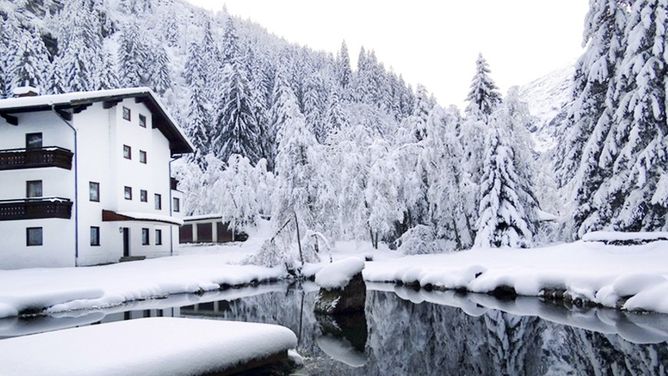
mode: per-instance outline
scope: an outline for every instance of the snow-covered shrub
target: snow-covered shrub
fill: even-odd
[[[410,229],[399,238],[397,242],[400,246],[396,249],[402,253],[407,255],[436,253],[441,251],[438,246],[434,229],[432,227],[424,225],[419,225]]]

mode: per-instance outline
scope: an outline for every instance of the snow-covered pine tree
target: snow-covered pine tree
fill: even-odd
[[[303,105],[305,118],[308,125],[318,141],[322,143],[326,137],[326,132],[323,119],[326,107],[325,106],[327,95],[325,83],[319,71],[311,75],[306,79],[304,93]]]
[[[102,41],[99,33],[100,27],[97,12],[92,10],[87,1],[78,0],[67,3],[60,14],[63,37],[59,46],[60,50],[57,58],[60,71],[59,75],[62,80],[62,90],[65,92],[90,91],[98,88],[97,73],[102,67],[101,55]],[[52,84],[54,90],[57,88]]]
[[[611,223],[614,228],[623,231],[652,231],[666,228],[668,224],[668,208],[653,198],[658,184],[666,175],[668,163],[668,126],[666,113],[668,80],[668,34],[666,28],[668,24],[668,2],[661,0],[639,0],[632,4],[627,30],[627,46],[622,64],[622,75],[626,76],[633,84],[628,92],[623,94],[616,115],[616,137],[626,141],[615,161],[613,168],[616,175],[622,177],[622,184],[609,190],[609,196],[625,197],[623,203],[616,211],[613,207],[614,216]]]
[[[147,75],[147,71],[146,67],[148,55],[146,47],[141,39],[139,28],[135,23],[130,22],[124,29],[121,34],[118,52],[118,62],[119,76],[122,86],[127,87],[136,87],[141,86],[145,83],[145,79]]]
[[[246,70],[242,63],[242,58],[234,23],[230,17],[225,29],[223,48],[224,60],[223,79],[220,91],[220,100],[218,105],[214,132],[212,140],[212,147],[217,157],[226,160],[233,154],[239,154],[246,157],[255,165],[264,155],[262,141],[262,131],[254,111],[255,105],[251,102],[255,99],[251,94]]]
[[[411,130],[411,134],[418,141],[423,140],[427,135],[427,122],[430,114],[435,104],[434,100],[429,95],[426,88],[422,85],[418,85],[417,88],[415,98],[415,105],[411,116],[408,120],[408,124]]]
[[[323,143],[327,143],[332,134],[347,126],[348,121],[343,111],[342,99],[338,89],[334,88],[330,94],[327,106],[327,111],[325,115],[324,124],[325,140],[324,138]]]
[[[490,119],[488,136],[486,142],[486,153],[481,184],[479,213],[475,243],[475,247],[530,247],[537,229],[537,214],[538,204],[533,193],[532,182],[527,180],[527,176],[519,171],[517,145],[513,130],[510,126],[512,122],[511,114],[505,105],[496,111]]]
[[[49,53],[45,46],[40,33],[38,29],[35,27],[30,30],[26,29],[21,29],[17,36],[16,53],[14,57],[11,70],[12,74],[11,85],[10,91],[17,87],[29,85],[46,92],[47,84],[46,79],[48,75],[49,63]]]
[[[592,1],[586,18],[584,39],[587,49],[576,65],[574,96],[569,108],[565,131],[561,135],[561,140],[557,143],[556,174],[560,186],[570,185],[564,189],[573,191],[566,194],[572,196],[574,208],[569,226],[570,236],[578,237],[591,230],[597,230],[602,227],[597,214],[591,215],[594,211],[592,197],[606,177],[610,176],[610,171],[599,163],[604,146],[613,125],[613,117],[618,101],[616,76],[624,50],[625,40],[624,30],[628,11],[625,2],[605,0]]]
[[[466,114],[480,119],[485,120],[490,116],[501,102],[501,96],[498,91],[497,87],[490,76],[490,69],[488,64],[484,57],[480,54],[476,61],[476,71],[473,78],[468,95],[466,99],[468,103],[466,110]]]
[[[343,41],[340,49],[337,56],[335,64],[335,72],[336,78],[339,84],[343,89],[347,88],[349,84],[352,79],[352,72],[348,50],[347,46],[345,41]]]
[[[172,87],[172,82],[169,57],[162,43],[152,45],[151,50],[152,59],[148,63],[148,74],[151,87],[156,93],[162,96]]]
[[[117,68],[116,69],[116,64],[111,53],[108,51],[102,51],[102,61],[101,69],[97,73],[97,77],[96,81],[98,84],[97,88],[101,90],[111,89],[115,89],[120,87]]]
[[[278,135],[290,118],[292,109],[290,107],[292,99],[296,101],[295,96],[287,81],[287,74],[284,68],[279,67],[275,73],[274,86],[272,96],[272,105],[269,111],[269,122],[267,134],[265,138],[265,148],[267,156],[268,168],[273,171],[274,169],[277,150],[277,143]]]

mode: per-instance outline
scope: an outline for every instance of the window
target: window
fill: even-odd
[[[146,164],[147,162],[147,153],[145,151],[141,151],[140,149],[139,156],[140,163]]]
[[[155,232],[155,244],[158,245],[162,245],[162,230],[158,229],[156,229]]]
[[[42,133],[28,133],[30,134],[26,134],[26,148],[29,149],[35,149],[42,148],[43,144],[43,138]]]
[[[149,229],[147,228],[142,228],[142,245],[149,245]]]
[[[90,229],[90,245],[93,246],[100,246],[100,229],[99,227],[91,226]]]
[[[35,227],[31,228],[27,228],[26,233],[27,246],[42,246],[43,244],[43,231],[42,227]]]
[[[145,190],[140,190],[140,201],[143,202],[147,202],[147,191]]]
[[[89,182],[89,201],[94,202],[99,202],[100,200],[100,187],[99,183],[95,182]]]
[[[161,210],[162,208],[161,199],[161,195],[159,194],[155,194],[155,209],[157,210]]]
[[[132,200],[132,188],[127,186],[125,186],[124,189],[124,196],[125,200]]]
[[[123,107],[122,110],[122,115],[124,120],[131,121],[131,111],[129,108],[125,107]]]
[[[180,199],[178,198],[173,198],[173,211],[178,213],[179,211],[180,213]]]
[[[131,158],[131,147],[126,145],[123,145],[123,157],[130,160]]]
[[[36,181],[27,181],[26,184],[26,196],[29,198],[33,198],[42,197],[43,195],[43,188],[41,179]]]
[[[143,115],[139,114],[139,125],[144,128],[146,128],[146,117]]]

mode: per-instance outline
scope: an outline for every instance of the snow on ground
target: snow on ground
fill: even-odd
[[[353,277],[364,269],[364,262],[362,259],[354,257],[350,257],[342,260],[336,261],[321,268],[315,275],[315,283],[321,287],[327,289],[335,289],[345,287]]]
[[[282,268],[271,268],[249,265],[233,265],[234,257],[229,257],[223,253],[168,257],[102,266],[73,268],[40,268],[4,271],[0,273],[0,317],[14,316],[25,310],[39,310],[48,306],[51,312],[65,311],[75,309],[107,307],[135,300],[162,297],[172,294],[216,290],[223,284],[238,285],[286,277]]]
[[[0,341],[0,362],[3,376],[19,375],[23,376],[48,374],[73,376],[80,375],[199,375],[215,371],[220,371],[251,360],[264,358],[296,347],[298,339],[290,329],[275,325],[239,322],[174,318],[146,318],[70,329],[4,340]]]
[[[363,273],[366,281],[418,283],[422,286],[430,285],[450,289],[465,289],[472,292],[490,292],[501,286],[513,287],[519,295],[539,296],[543,289],[564,289],[575,298],[580,298],[614,308],[621,298],[628,298],[621,308],[628,310],[644,310],[668,313],[668,242],[662,241],[636,246],[611,246],[596,242],[583,241],[542,248],[526,249],[479,249],[447,254],[409,256],[367,263]]]

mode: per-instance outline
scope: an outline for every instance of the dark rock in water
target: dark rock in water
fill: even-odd
[[[364,312],[366,296],[366,287],[361,272],[355,275],[344,288],[330,289],[321,288],[313,310],[318,313],[327,314],[344,314],[358,312]]]

